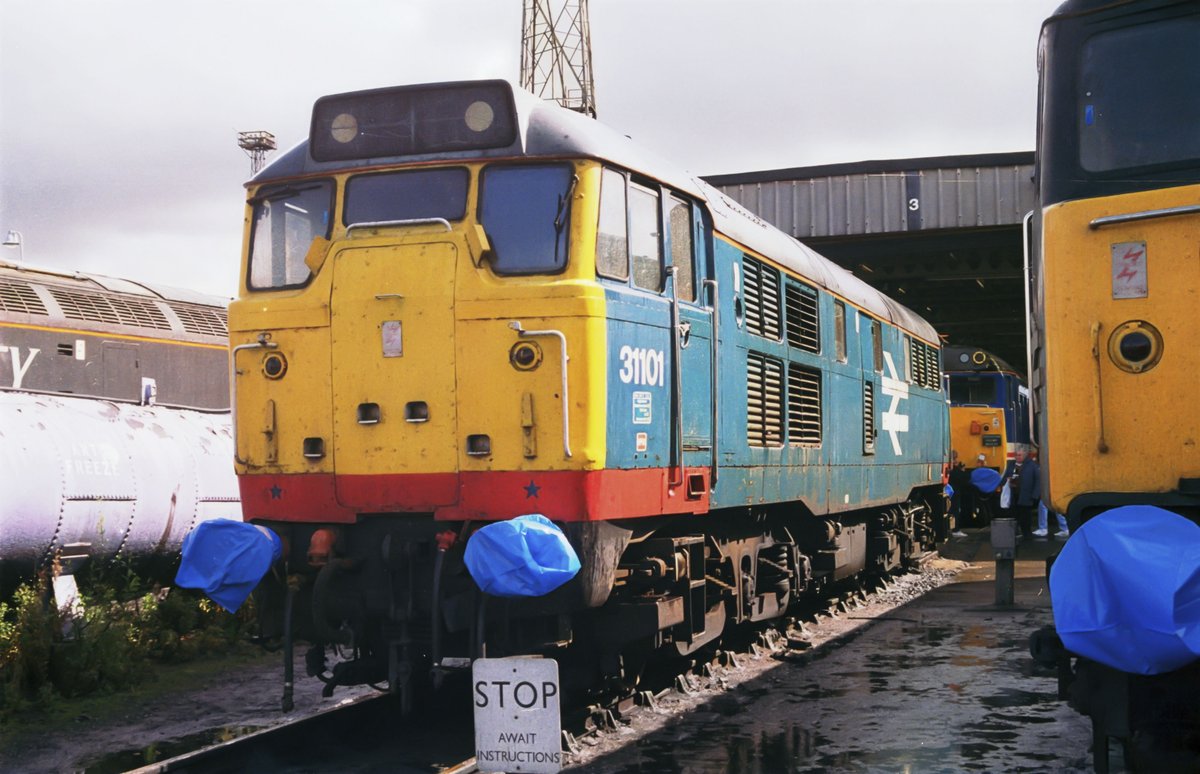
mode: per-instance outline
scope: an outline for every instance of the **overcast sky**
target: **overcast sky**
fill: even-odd
[[[26,263],[121,276],[228,296],[236,292],[248,159],[235,143],[238,130],[268,130],[284,150],[304,138],[313,101],[323,94],[407,83],[519,75],[522,0],[171,0],[0,0],[0,234],[20,230]],[[700,175],[866,160],[1031,150],[1034,140],[1037,38],[1041,22],[1062,0],[590,0],[593,58],[599,119]],[[2,247],[4,258],[17,258],[17,248]]]

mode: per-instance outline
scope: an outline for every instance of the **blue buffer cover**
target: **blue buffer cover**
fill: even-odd
[[[1122,671],[1145,675],[1159,674],[1183,667],[1200,656],[1200,526],[1172,512],[1150,506],[1135,505],[1111,509],[1088,521],[1072,536],[1053,565],[1049,581],[1057,631],[1068,650]]]
[[[976,468],[971,471],[970,478],[972,484],[980,493],[987,494],[994,492],[1001,482],[1001,474],[990,468]]]
[[[487,525],[473,534],[467,544],[464,559],[472,578],[485,593],[501,597],[529,597],[546,595],[573,578],[580,569],[579,559],[562,531],[542,514],[531,514]]]
[[[183,542],[181,564],[176,576],[176,582],[180,587],[200,589],[225,610],[235,613],[282,552],[282,542],[276,534],[267,528],[229,519],[216,519],[201,523],[186,536]]]

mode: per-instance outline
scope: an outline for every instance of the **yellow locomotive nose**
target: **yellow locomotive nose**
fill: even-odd
[[[325,270],[333,270],[330,318],[333,429],[332,446],[338,480],[338,500],[349,507],[374,507],[378,499],[369,490],[370,477],[388,474],[421,474],[452,473],[457,468],[457,421],[455,401],[456,361],[454,308],[456,272],[462,247],[454,235],[433,227],[388,234],[386,243],[368,232],[337,245]]]

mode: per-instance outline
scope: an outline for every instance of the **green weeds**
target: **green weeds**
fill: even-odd
[[[46,708],[59,699],[123,691],[153,678],[156,663],[187,661],[215,654],[225,654],[245,643],[253,613],[248,604],[236,615],[228,614],[198,592],[177,588],[163,589],[146,585],[128,566],[116,566],[101,573],[77,575],[85,614],[71,625],[52,600],[46,578],[21,585],[8,601],[0,602],[0,720],[29,709]]]

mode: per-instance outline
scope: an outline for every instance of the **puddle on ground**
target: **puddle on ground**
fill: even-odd
[[[817,758],[826,740],[810,728],[796,724],[788,724],[782,730],[751,733],[729,727],[709,726],[703,735],[689,739],[686,746],[675,745],[669,740],[642,740],[637,746],[642,760],[621,770],[626,774],[637,772],[719,772],[723,774],[761,774],[802,770],[818,764]]]
[[[1056,694],[1041,693],[1012,688],[1003,688],[994,693],[979,698],[980,703],[991,709],[1019,707],[1029,708],[1042,704],[1054,706],[1057,701]]]
[[[87,764],[83,770],[87,774],[116,774],[156,763],[210,746],[234,740],[260,730],[259,726],[230,726],[217,729],[213,729],[179,738],[153,743],[142,748],[127,750],[111,754]]]

